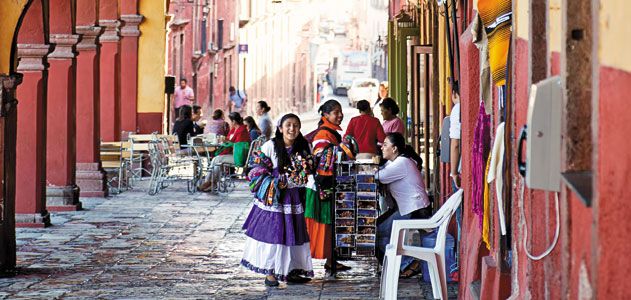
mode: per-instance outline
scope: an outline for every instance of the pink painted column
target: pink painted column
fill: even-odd
[[[47,164],[47,187],[46,191],[47,207],[49,211],[71,211],[81,209],[81,204],[79,200],[79,189],[75,182],[75,164],[76,158],[75,135],[75,85],[76,75],[75,46],[79,39],[79,35],[67,34],[50,34],[50,42],[55,45],[54,51],[48,55],[48,61],[50,66],[48,71],[50,78],[54,78],[54,83],[48,87],[47,110],[47,150],[46,154]]]
[[[19,62],[17,71],[23,74],[23,82],[17,89],[16,98],[20,100],[17,111],[16,166],[16,196],[15,215],[16,227],[44,227],[50,225],[50,217],[46,207],[45,191],[46,173],[46,96],[48,75],[46,70],[48,66],[45,58],[50,51],[50,45],[42,44],[18,44],[18,54]]]
[[[100,20],[98,24],[104,28],[104,32],[100,38],[101,45],[100,60],[100,133],[102,141],[116,141],[120,139],[120,55],[120,41],[119,32],[120,22],[117,20]]]
[[[87,25],[76,27],[76,32],[82,36],[81,40],[77,46],[78,55],[77,61],[76,96],[76,170],[76,182],[80,189],[80,197],[107,197],[106,179],[105,174],[101,167],[99,153],[100,131],[99,97],[100,75],[99,69],[100,61],[98,38],[102,31],[102,27]]]
[[[121,15],[121,19],[124,23],[121,32],[121,61],[125,63],[121,63],[121,106],[120,110],[121,122],[120,126],[121,131],[138,132],[137,119],[137,103],[138,69],[138,38],[140,34],[138,27],[143,18],[141,15]]]

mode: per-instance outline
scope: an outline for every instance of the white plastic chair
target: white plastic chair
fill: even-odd
[[[433,298],[447,300],[447,285],[445,261],[445,245],[448,225],[451,218],[459,206],[463,198],[463,191],[461,188],[449,198],[443,205],[430,219],[408,220],[396,220],[393,222],[390,242],[386,247],[382,273],[380,298],[389,300],[392,299],[397,299],[398,281],[402,255],[413,257],[427,262],[432,286]],[[433,229],[438,228],[436,242],[434,248],[426,248],[418,246],[404,245],[406,231],[410,230],[429,229]]]

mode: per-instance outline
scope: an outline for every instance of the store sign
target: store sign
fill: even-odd
[[[238,53],[248,53],[248,44],[239,44],[238,49]]]

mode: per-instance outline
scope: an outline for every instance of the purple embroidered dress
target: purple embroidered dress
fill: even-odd
[[[270,158],[273,170],[269,175],[260,167],[263,163],[257,164],[249,174],[251,181],[250,188],[255,194],[253,206],[243,226],[247,237],[241,265],[257,273],[276,276],[277,280],[285,281],[290,273],[305,276],[313,276],[313,272],[309,239],[305,222],[303,200],[305,196],[304,184],[297,185],[289,179],[285,189],[278,189],[279,180],[278,163],[274,148],[273,141],[269,141],[261,146],[259,159],[264,160]]]

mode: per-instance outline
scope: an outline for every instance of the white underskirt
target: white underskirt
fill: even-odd
[[[269,275],[274,274],[278,280],[284,281],[286,276],[292,271],[296,271],[298,275],[309,276],[313,276],[313,271],[310,247],[308,242],[298,246],[288,246],[277,244],[271,244],[260,242],[249,237],[246,238],[244,254],[241,263],[244,267],[261,274]]]

